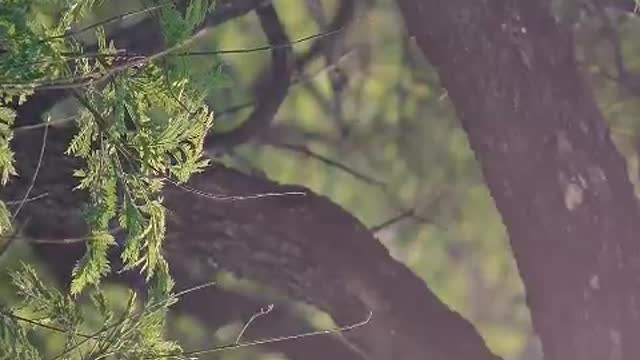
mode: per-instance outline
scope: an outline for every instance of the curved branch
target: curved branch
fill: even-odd
[[[171,190],[166,193],[167,206],[171,209],[166,253],[171,262],[187,261],[198,262],[205,270],[215,263],[224,268],[280,289],[295,299],[308,302],[331,314],[338,323],[347,324],[362,318],[369,310],[374,313],[371,324],[348,335],[348,339],[372,359],[414,359],[432,356],[450,359],[497,359],[487,348],[471,324],[440,301],[419,278],[403,265],[394,260],[368,229],[350,214],[332,202],[305,189],[307,196],[224,203],[215,202],[189,193]],[[278,185],[267,180],[251,177],[223,167],[216,167],[193,179],[190,185],[203,191],[219,194],[299,191],[301,187]]]
[[[359,322],[373,310],[373,319],[370,324],[347,335],[349,342],[373,360],[405,360],[430,357],[451,359],[496,360],[470,323],[444,305],[415,274],[391,257],[386,249],[365,226],[343,209],[327,199],[300,187],[280,185],[261,178],[252,177],[217,165],[196,177],[188,185],[203,192],[224,195],[242,195],[303,190],[309,195],[241,201],[219,201],[171,186],[166,189],[165,198],[169,214],[165,252],[170,264],[195,266],[209,279],[220,267],[278,289],[293,299],[307,302],[327,312],[341,325]],[[24,223],[23,236],[37,238],[83,237],[87,231],[79,209],[84,200],[82,192],[73,192],[72,169],[78,165],[76,161],[63,155],[71,133],[68,129],[50,128],[48,147],[34,192],[48,192],[46,200],[26,203],[18,219]],[[42,136],[42,128],[16,135],[14,146],[19,174],[23,175],[2,190],[0,198],[16,199],[29,184],[29,175],[33,173],[39,153],[32,144]],[[53,249],[58,246],[58,254],[70,248],[63,245],[41,244],[41,249],[49,249],[44,256],[57,256]]]
[[[212,134],[206,138],[205,147],[211,151],[233,147],[245,143],[264,132],[271,124],[279,108],[286,98],[292,79],[294,71],[298,72],[327,50],[339,35],[335,36],[318,38],[310,47],[308,51],[292,60],[291,47],[276,46],[289,43],[286,32],[279,20],[272,4],[263,9],[258,11],[261,23],[270,45],[275,47],[272,50],[272,61],[270,69],[262,76],[258,80],[255,92],[257,100],[252,112],[240,126],[228,132],[219,134]],[[354,10],[354,0],[346,0],[341,2],[336,14],[327,30],[328,33],[344,29],[353,20]]]
[[[267,80],[261,78],[255,91],[259,98],[249,117],[238,127],[228,132],[208,136],[205,142],[205,147],[210,150],[223,147],[225,148],[232,147],[245,142],[264,129],[268,127],[287,94],[293,69],[291,62],[292,52],[291,46],[282,46],[291,43],[273,5],[269,4],[256,9],[262,28],[272,49],[272,61]]]

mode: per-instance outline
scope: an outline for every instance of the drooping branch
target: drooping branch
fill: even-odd
[[[211,151],[218,149],[230,148],[244,143],[265,133],[273,121],[276,114],[287,95],[295,73],[300,73],[315,59],[326,52],[345,29],[353,18],[354,12],[354,0],[346,0],[341,2],[336,14],[324,33],[330,34],[330,36],[320,37],[312,43],[308,51],[294,58],[290,47],[284,47],[280,45],[290,43],[286,31],[281,23],[273,6],[269,5],[257,12],[264,32],[272,49],[272,58],[271,66],[258,77],[257,84],[255,89],[256,99],[252,112],[238,127],[228,132],[219,134],[211,134],[207,139],[205,146]]]
[[[436,1],[398,0],[410,33],[437,70],[482,167],[484,176],[505,224],[525,287],[535,329],[541,338],[546,360],[573,359],[593,360],[602,359],[633,360],[640,354],[640,343],[636,339],[640,329],[638,302],[640,291],[637,275],[640,271],[639,213],[633,188],[628,178],[625,161],[612,143],[607,126],[588,86],[577,69],[570,31],[556,21],[550,11],[550,1],[531,1],[527,0],[482,2],[470,0]]]
[[[204,145],[209,149],[216,147],[231,147],[245,142],[256,134],[267,128],[285,98],[287,94],[293,71],[292,56],[292,50],[290,46],[281,46],[290,43],[289,38],[272,3],[256,9],[263,30],[272,49],[272,61],[270,69],[266,74],[266,78],[261,79],[255,92],[260,96],[248,118],[237,128],[225,133],[209,135]]]

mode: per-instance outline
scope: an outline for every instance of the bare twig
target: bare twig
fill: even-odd
[[[49,118],[47,118],[46,126],[45,127],[43,133],[42,143],[37,164],[33,175],[30,183],[25,193],[21,202],[13,214],[11,220],[12,223],[16,218],[29,197],[30,194],[33,189],[43,161],[45,152],[48,134],[49,126]]]
[[[171,179],[165,177],[163,179],[180,189],[190,193],[216,201],[236,201],[253,200],[265,198],[277,197],[300,196],[307,196],[306,192],[297,191],[277,192],[269,192],[244,195],[222,195],[205,192],[186,185],[181,184]]]
[[[85,242],[91,240],[92,236],[84,236],[86,237],[63,238],[56,239],[44,238],[38,238],[22,237],[20,238],[29,241],[27,242],[38,244],[49,244],[68,245],[80,243]],[[108,234],[114,235],[119,233],[123,231],[122,227],[117,226],[110,230]]]
[[[25,203],[29,202],[36,201],[49,195],[46,191],[45,193],[43,193],[33,197],[21,200],[19,200],[5,201],[5,204],[10,205],[18,205],[23,202]]]
[[[44,122],[32,125],[26,125],[17,127],[13,129],[14,133],[19,133],[32,130],[38,129],[42,127],[59,125],[76,119],[79,117],[76,115],[70,116],[54,120],[49,120],[48,122]]]
[[[251,317],[245,324],[239,333],[236,339],[235,344],[239,344],[242,337],[246,331],[253,321],[262,316],[269,314],[274,308],[274,304],[269,304],[267,307],[261,308],[258,312],[254,313]]]
[[[303,145],[298,145],[274,142],[271,142],[270,145],[306,155],[311,158],[316,159],[328,165],[339,169],[360,180],[372,185],[381,186],[387,185],[382,181],[373,178],[357,171],[344,164],[317,153],[311,150],[307,147]]]
[[[345,326],[322,330],[308,332],[299,334],[277,337],[256,340],[226,345],[209,349],[206,349],[190,351],[177,354],[154,355],[154,357],[174,358],[187,356],[187,357],[213,353],[218,352],[231,350],[248,347],[286,341],[296,340],[304,338],[322,335],[326,335],[344,332],[351,331],[366,325],[371,321],[373,314],[371,310],[366,319],[360,322]]]
[[[136,54],[127,54],[126,51],[114,54],[87,53],[83,54],[68,53],[64,61],[77,59],[112,58],[128,60],[120,64],[108,69],[103,73],[92,73],[81,76],[56,79],[52,80],[34,81],[27,83],[8,83],[0,84],[0,88],[5,89],[21,89],[25,88],[39,90],[73,89],[85,87],[91,85],[98,85],[106,81],[116,75],[130,68],[141,66],[166,57],[180,57],[207,56],[219,54],[242,54],[286,48],[289,48],[294,45],[318,38],[331,36],[342,30],[340,29],[330,32],[314,34],[304,37],[292,42],[275,45],[267,45],[253,48],[222,50],[204,51],[194,51],[172,54],[175,51],[186,46],[203,34],[197,34],[182,43],[168,49],[163,50],[148,56]],[[38,61],[23,65],[31,65],[39,63]]]
[[[342,31],[342,28],[334,30],[315,34],[304,37],[285,44],[273,45],[268,45],[250,48],[240,49],[215,50],[209,51],[192,51],[171,55],[174,57],[181,57],[202,56],[213,55],[236,54],[245,54],[254,52],[267,51],[282,48],[286,48],[315,39],[325,38],[336,35]]]
[[[380,225],[372,226],[369,230],[375,233],[376,233],[381,231],[401,221],[411,217],[415,215],[415,210],[413,209],[409,209],[379,224]]]
[[[168,2],[166,3],[157,5],[142,9],[136,10],[121,14],[113,16],[104,20],[100,21],[76,30],[67,32],[64,34],[49,37],[42,40],[44,42],[56,39],[68,37],[77,35],[87,31],[109,23],[115,21],[119,20],[123,20],[130,17],[143,14],[160,9],[161,8],[172,4],[172,2]]]

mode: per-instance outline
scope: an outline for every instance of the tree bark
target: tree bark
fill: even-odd
[[[550,1],[515,0],[511,1],[486,1],[464,0],[431,1],[397,0],[411,34],[436,68],[482,168],[484,176],[506,227],[525,287],[534,327],[541,339],[546,360],[599,360],[603,359],[630,360],[639,358],[640,345],[636,338],[640,332],[640,252],[638,208],[624,160],[611,141],[607,127],[590,90],[577,69],[570,31],[556,21],[550,11]]]
[[[218,201],[185,189],[168,185],[165,194],[166,206],[169,212],[166,254],[170,264],[199,274],[204,278],[211,278],[218,269],[225,269],[280,290],[292,299],[307,302],[330,314],[338,324],[347,325],[363,321],[371,311],[374,317],[368,324],[345,334],[355,352],[371,360],[449,359],[498,360],[487,348],[471,324],[440,301],[429,289],[426,284],[405,266],[391,258],[387,250],[364,225],[339,206],[303,187],[280,185],[259,177],[246,175],[218,165],[193,178],[189,186],[199,191],[217,195],[245,195],[270,192],[304,191],[306,195],[238,201]],[[26,203],[18,218],[23,225],[22,234],[29,238],[63,238],[83,236],[86,232],[79,209],[84,198],[81,192],[73,192],[72,169],[79,164],[63,154],[70,135],[70,129],[50,128],[45,156],[32,196],[48,193],[43,199]],[[2,190],[1,197],[6,200],[19,199],[30,182],[38,156],[42,129],[19,133],[14,143],[20,177]],[[41,246],[43,258],[59,258],[61,245]]]

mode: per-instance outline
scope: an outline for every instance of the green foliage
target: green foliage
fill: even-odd
[[[11,108],[0,106],[0,184],[5,185],[8,181],[10,176],[17,174],[13,164],[14,163],[13,154],[10,148],[9,144],[13,136],[12,128],[16,114]]]
[[[0,182],[3,186],[16,174],[11,144],[15,115],[13,107],[22,103],[35,92],[52,88],[67,88],[81,104],[76,133],[68,146],[67,154],[82,159],[83,166],[73,173],[79,182],[75,191],[85,191],[89,194],[84,216],[90,228],[86,253],[74,268],[69,295],[44,286],[30,267],[25,266],[12,277],[22,302],[22,308],[3,310],[0,325],[0,359],[36,359],[40,357],[29,334],[43,329],[60,333],[65,337],[64,350],[57,358],[66,359],[79,354],[82,359],[96,359],[111,356],[116,358],[141,359],[156,354],[174,354],[180,350],[175,343],[164,341],[165,310],[176,300],[171,294],[173,283],[161,251],[165,233],[165,212],[162,195],[165,180],[184,182],[209,164],[202,156],[205,136],[213,124],[213,114],[204,103],[205,92],[189,79],[189,71],[180,61],[125,59],[125,63],[115,63],[116,47],[107,41],[102,27],[93,28],[97,41],[97,52],[88,54],[69,29],[100,4],[101,0],[61,0],[56,2],[58,18],[54,26],[43,26],[32,21],[33,0],[7,0],[0,3]],[[113,314],[99,288],[100,280],[111,271],[107,255],[110,248],[118,244],[113,234],[117,225],[124,231],[122,258],[125,268],[144,272],[149,283],[151,295],[141,308],[133,294],[124,314]],[[159,15],[168,45],[183,44],[203,21],[210,4],[208,0],[194,0],[189,3],[184,16],[172,6],[162,6]],[[86,320],[78,305],[78,298],[89,288],[93,306],[102,317],[104,327],[90,336],[79,332]],[[0,202],[0,234],[6,234],[11,227],[11,212]],[[17,311],[37,316],[37,321],[19,317]]]
[[[40,360],[41,358],[39,353],[35,347],[29,341],[25,327],[21,326],[15,318],[6,315],[8,311],[0,308],[1,313],[0,318],[0,359],[5,360],[13,359],[28,360]]]
[[[64,337],[64,346],[55,359],[101,359],[107,357],[122,359],[152,359],[162,357],[181,358],[181,349],[174,342],[164,340],[164,326],[166,309],[176,302],[177,298],[170,294],[170,289],[152,290],[150,299],[142,305],[138,303],[135,293],[130,292],[125,311],[116,314],[113,304],[109,303],[101,290],[94,288],[89,297],[92,308],[96,310],[100,327],[84,333],[81,329],[91,328],[89,320],[81,308],[83,304],[75,299],[43,284],[31,267],[23,264],[22,269],[13,274],[13,281],[21,301],[20,306],[12,309],[2,309],[0,315],[0,359],[41,359],[39,352],[30,342],[28,336],[39,331],[56,332]],[[28,320],[19,313],[30,313],[39,320]]]
[[[159,16],[167,43],[171,46],[175,45],[183,41],[203,22],[211,4],[211,0],[192,0],[187,7],[184,17],[172,2],[169,6],[162,7]],[[163,1],[154,0],[149,2],[154,5],[167,4]]]
[[[117,51],[112,44],[108,44],[101,28],[95,28],[98,47],[97,56],[70,56],[66,54],[83,54],[82,46],[64,32],[98,2],[94,0],[64,2],[60,21],[55,28],[39,30],[27,21],[28,7],[27,2],[12,2],[4,5],[19,21],[6,17],[0,18],[0,30],[9,54],[2,57],[0,72],[5,83],[1,90],[4,97],[24,96],[37,88],[73,86],[75,96],[83,106],[78,122],[78,132],[69,145],[68,154],[84,159],[85,167],[76,171],[79,182],[78,189],[89,191],[90,201],[85,215],[92,231],[87,252],[75,269],[71,292],[78,295],[87,285],[96,285],[110,269],[106,256],[108,249],[116,243],[110,234],[112,221],[117,218],[119,225],[128,231],[123,260],[128,269],[140,266],[150,279],[163,261],[160,251],[164,236],[165,218],[161,195],[164,177],[173,177],[182,182],[208,165],[201,155],[204,138],[213,121],[212,114],[202,103],[204,95],[190,85],[186,72],[163,69],[150,62],[114,67],[113,56]],[[203,20],[209,5],[207,1],[195,0],[188,7],[184,17],[172,7],[166,7],[160,15],[169,43],[184,41]],[[11,153],[8,145],[13,114],[0,107],[0,120],[8,125],[0,128],[0,180],[6,181],[13,170]],[[26,67],[13,61],[13,55],[30,57]],[[102,79],[106,81],[92,83],[89,79]]]
[[[2,237],[7,236],[12,228],[11,219],[11,215],[4,202],[0,201],[0,237]]]

